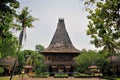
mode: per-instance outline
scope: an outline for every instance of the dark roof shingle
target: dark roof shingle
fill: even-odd
[[[68,53],[80,53],[80,51],[74,47],[70,39],[67,31],[65,27],[64,19],[59,19],[59,20],[56,31],[49,46],[48,47],[48,48],[40,52],[45,52],[50,53],[48,52],[58,53],[56,52],[63,53],[61,52]]]

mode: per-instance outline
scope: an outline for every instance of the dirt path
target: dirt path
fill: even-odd
[[[106,79],[94,78],[75,78],[71,77],[67,78],[58,78],[51,77],[47,78],[25,78],[22,80],[104,80]],[[21,80],[23,79],[18,79]]]

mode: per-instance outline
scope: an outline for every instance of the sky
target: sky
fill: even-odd
[[[34,24],[33,22],[34,28],[31,28],[27,29],[27,37],[26,42],[23,43],[23,49],[28,49],[35,50],[35,46],[39,44],[43,45],[46,49],[48,47],[52,39],[54,34],[57,27],[57,25],[59,18],[64,18],[66,28],[70,38],[73,44],[76,48],[80,50],[85,49],[90,49],[95,50],[97,49],[93,46],[95,45],[90,44],[90,40],[91,40],[90,36],[86,35],[87,26],[88,22],[87,15],[89,14],[85,11],[85,7],[81,1],[82,0],[19,0],[20,4],[20,6],[19,10],[20,10],[24,7],[28,6],[30,11],[31,11],[30,14],[34,17],[40,19],[39,21],[35,21]]]

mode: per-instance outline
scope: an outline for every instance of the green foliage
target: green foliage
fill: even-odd
[[[0,15],[1,13],[0,18],[0,38],[2,39],[6,37],[7,37],[7,33],[9,36],[8,32],[9,34],[9,29],[11,29],[13,21],[13,17],[16,13],[15,14],[15,9],[19,7],[19,2],[16,0],[2,0],[1,2],[0,0],[1,5],[0,3]],[[15,7],[15,5],[16,5],[16,6]]]
[[[16,0],[0,0],[0,52],[3,58],[4,57],[8,55],[15,56],[17,55],[15,55],[16,51],[16,47],[17,49],[16,44],[16,40],[14,36],[13,35],[12,31],[11,31],[14,25],[13,26],[14,22],[13,19],[16,14],[16,10],[19,6],[19,2]]]
[[[14,13],[14,9],[19,7],[19,2],[16,0],[1,0],[0,3],[1,3],[0,6],[0,11],[4,12],[5,13],[13,14]]]
[[[58,74],[63,74],[64,73],[63,70],[58,70]]]
[[[0,80],[10,80],[9,77],[3,76],[1,78],[0,76]],[[13,79],[11,80],[17,80],[18,78],[17,77],[13,77]]]
[[[40,64],[36,66],[35,70],[35,74],[38,76],[43,75],[45,75],[46,71],[47,73],[47,69],[46,65],[40,63]]]
[[[108,59],[108,57],[112,55],[112,54],[108,52],[100,51],[99,52],[88,50],[90,51],[83,50],[79,56],[75,58],[76,63],[77,61],[78,66],[75,71],[77,71],[83,73],[88,73],[88,67],[93,65],[94,67],[94,65],[100,68],[100,72],[104,75],[108,75],[110,71],[111,68],[112,70],[111,66],[112,66]]]
[[[41,73],[37,75],[36,74],[32,75],[30,75],[31,77],[38,78],[48,78],[49,76],[49,72],[48,74],[47,72],[43,74]]]
[[[100,54],[95,51],[90,50],[88,51],[83,50],[85,51],[81,52],[81,53],[77,58],[76,56],[75,60],[79,66],[77,67],[77,71],[84,72],[86,71],[84,70],[87,70],[89,66],[94,65],[98,65],[98,61],[102,59],[101,58]]]
[[[29,27],[27,28],[33,27],[33,26],[32,22],[38,19],[34,18],[30,15],[30,11],[28,11],[28,7],[24,7],[26,8],[23,8],[21,12],[18,16],[18,20],[17,18],[18,22],[23,23],[21,24],[21,28],[24,27]]]
[[[36,67],[38,65],[41,65],[44,61],[44,56],[34,51],[30,50],[23,50],[25,51],[21,51],[19,54],[20,57],[19,58],[22,64],[32,65],[32,66]],[[40,63],[41,63],[41,64],[40,64]]]
[[[13,35],[12,31],[11,33],[11,29],[13,26],[14,21],[13,23],[13,17],[15,16],[16,12],[16,8],[20,7],[19,6],[19,2],[16,0],[1,0],[0,3],[0,52],[3,58],[4,57],[7,55],[10,55],[15,56],[16,42],[17,41]]]
[[[19,45],[22,45],[22,41],[24,36],[26,39],[26,27],[30,28],[34,26],[33,25],[32,23],[36,20],[39,20],[30,15],[30,11],[28,11],[28,7],[24,7],[26,8],[23,8],[21,12],[19,13],[21,14],[16,15],[17,24],[16,22],[15,26],[18,26],[16,28],[17,30],[21,30],[19,37]]]
[[[80,73],[78,74],[73,74],[73,77],[76,78],[91,78],[96,77],[100,77],[99,73],[98,75],[96,75],[84,74],[83,72],[82,74]]]
[[[43,46],[39,44],[40,45],[36,45],[35,47],[36,51],[40,52],[41,51],[45,49],[44,46]]]
[[[3,38],[7,36],[6,33],[10,31],[8,31],[12,26],[13,21],[12,23],[13,20],[13,16],[17,13],[15,13],[15,9],[19,7],[19,2],[15,0],[10,0],[12,1],[8,0],[2,0],[1,2],[0,0],[1,5],[0,3],[0,15],[1,13],[0,18],[0,33],[1,31],[0,36],[1,37]],[[16,4],[16,8],[15,6]],[[12,4],[12,5],[11,6],[11,4]]]
[[[95,4],[96,8],[88,8],[87,11],[88,11],[90,15],[88,17],[89,21],[90,19],[88,26],[87,34],[91,36],[91,38],[92,38],[94,39],[90,42],[96,46],[94,47],[102,47],[106,48],[106,51],[109,51],[111,53],[116,53],[114,52],[120,49],[120,40],[119,42],[120,34],[120,17],[119,19],[120,15],[119,13],[120,5],[119,7],[120,3],[120,0],[95,0],[94,4],[92,1],[88,0],[91,3],[92,2],[94,6]]]
[[[4,70],[1,66],[0,68],[0,73],[3,73],[4,71]]]
[[[25,59],[24,52],[22,51],[18,53],[18,57],[19,65],[20,69],[21,67],[22,69],[25,64]]]
[[[40,76],[38,75],[45,73],[43,72],[47,72],[47,68],[44,64],[44,56],[34,51],[30,50],[23,50],[25,51],[21,51],[18,55],[18,58],[20,65],[19,64],[20,68],[23,68],[24,65],[29,65],[33,66],[33,68],[37,76]]]
[[[40,54],[33,51],[29,54],[31,55],[28,55],[27,62],[26,60],[27,64],[34,66],[34,67],[40,64],[41,62],[41,65],[44,61],[44,56]]]
[[[16,51],[18,46],[17,42],[18,44],[16,37],[15,37],[11,35],[9,36],[11,37],[8,37],[2,40],[2,43],[0,45],[0,52],[2,53],[1,56],[2,57],[11,56],[16,57]]]
[[[54,77],[57,78],[68,78],[68,74],[55,74]]]
[[[43,75],[38,75],[34,77],[41,78],[48,78],[49,76],[49,74],[41,74]]]
[[[24,55],[25,61],[26,63],[24,64],[31,65],[32,65],[34,69],[37,76],[42,75],[40,74],[44,74],[44,72],[47,72],[47,68],[44,63],[44,58],[45,60],[44,56],[34,51],[30,50],[25,50],[22,52]]]

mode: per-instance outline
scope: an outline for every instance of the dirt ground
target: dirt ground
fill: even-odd
[[[71,77],[67,78],[58,78],[50,77],[48,78],[24,78],[22,79],[24,80],[105,80],[107,79],[94,78],[75,78]],[[19,80],[23,80],[21,79],[19,79]]]

